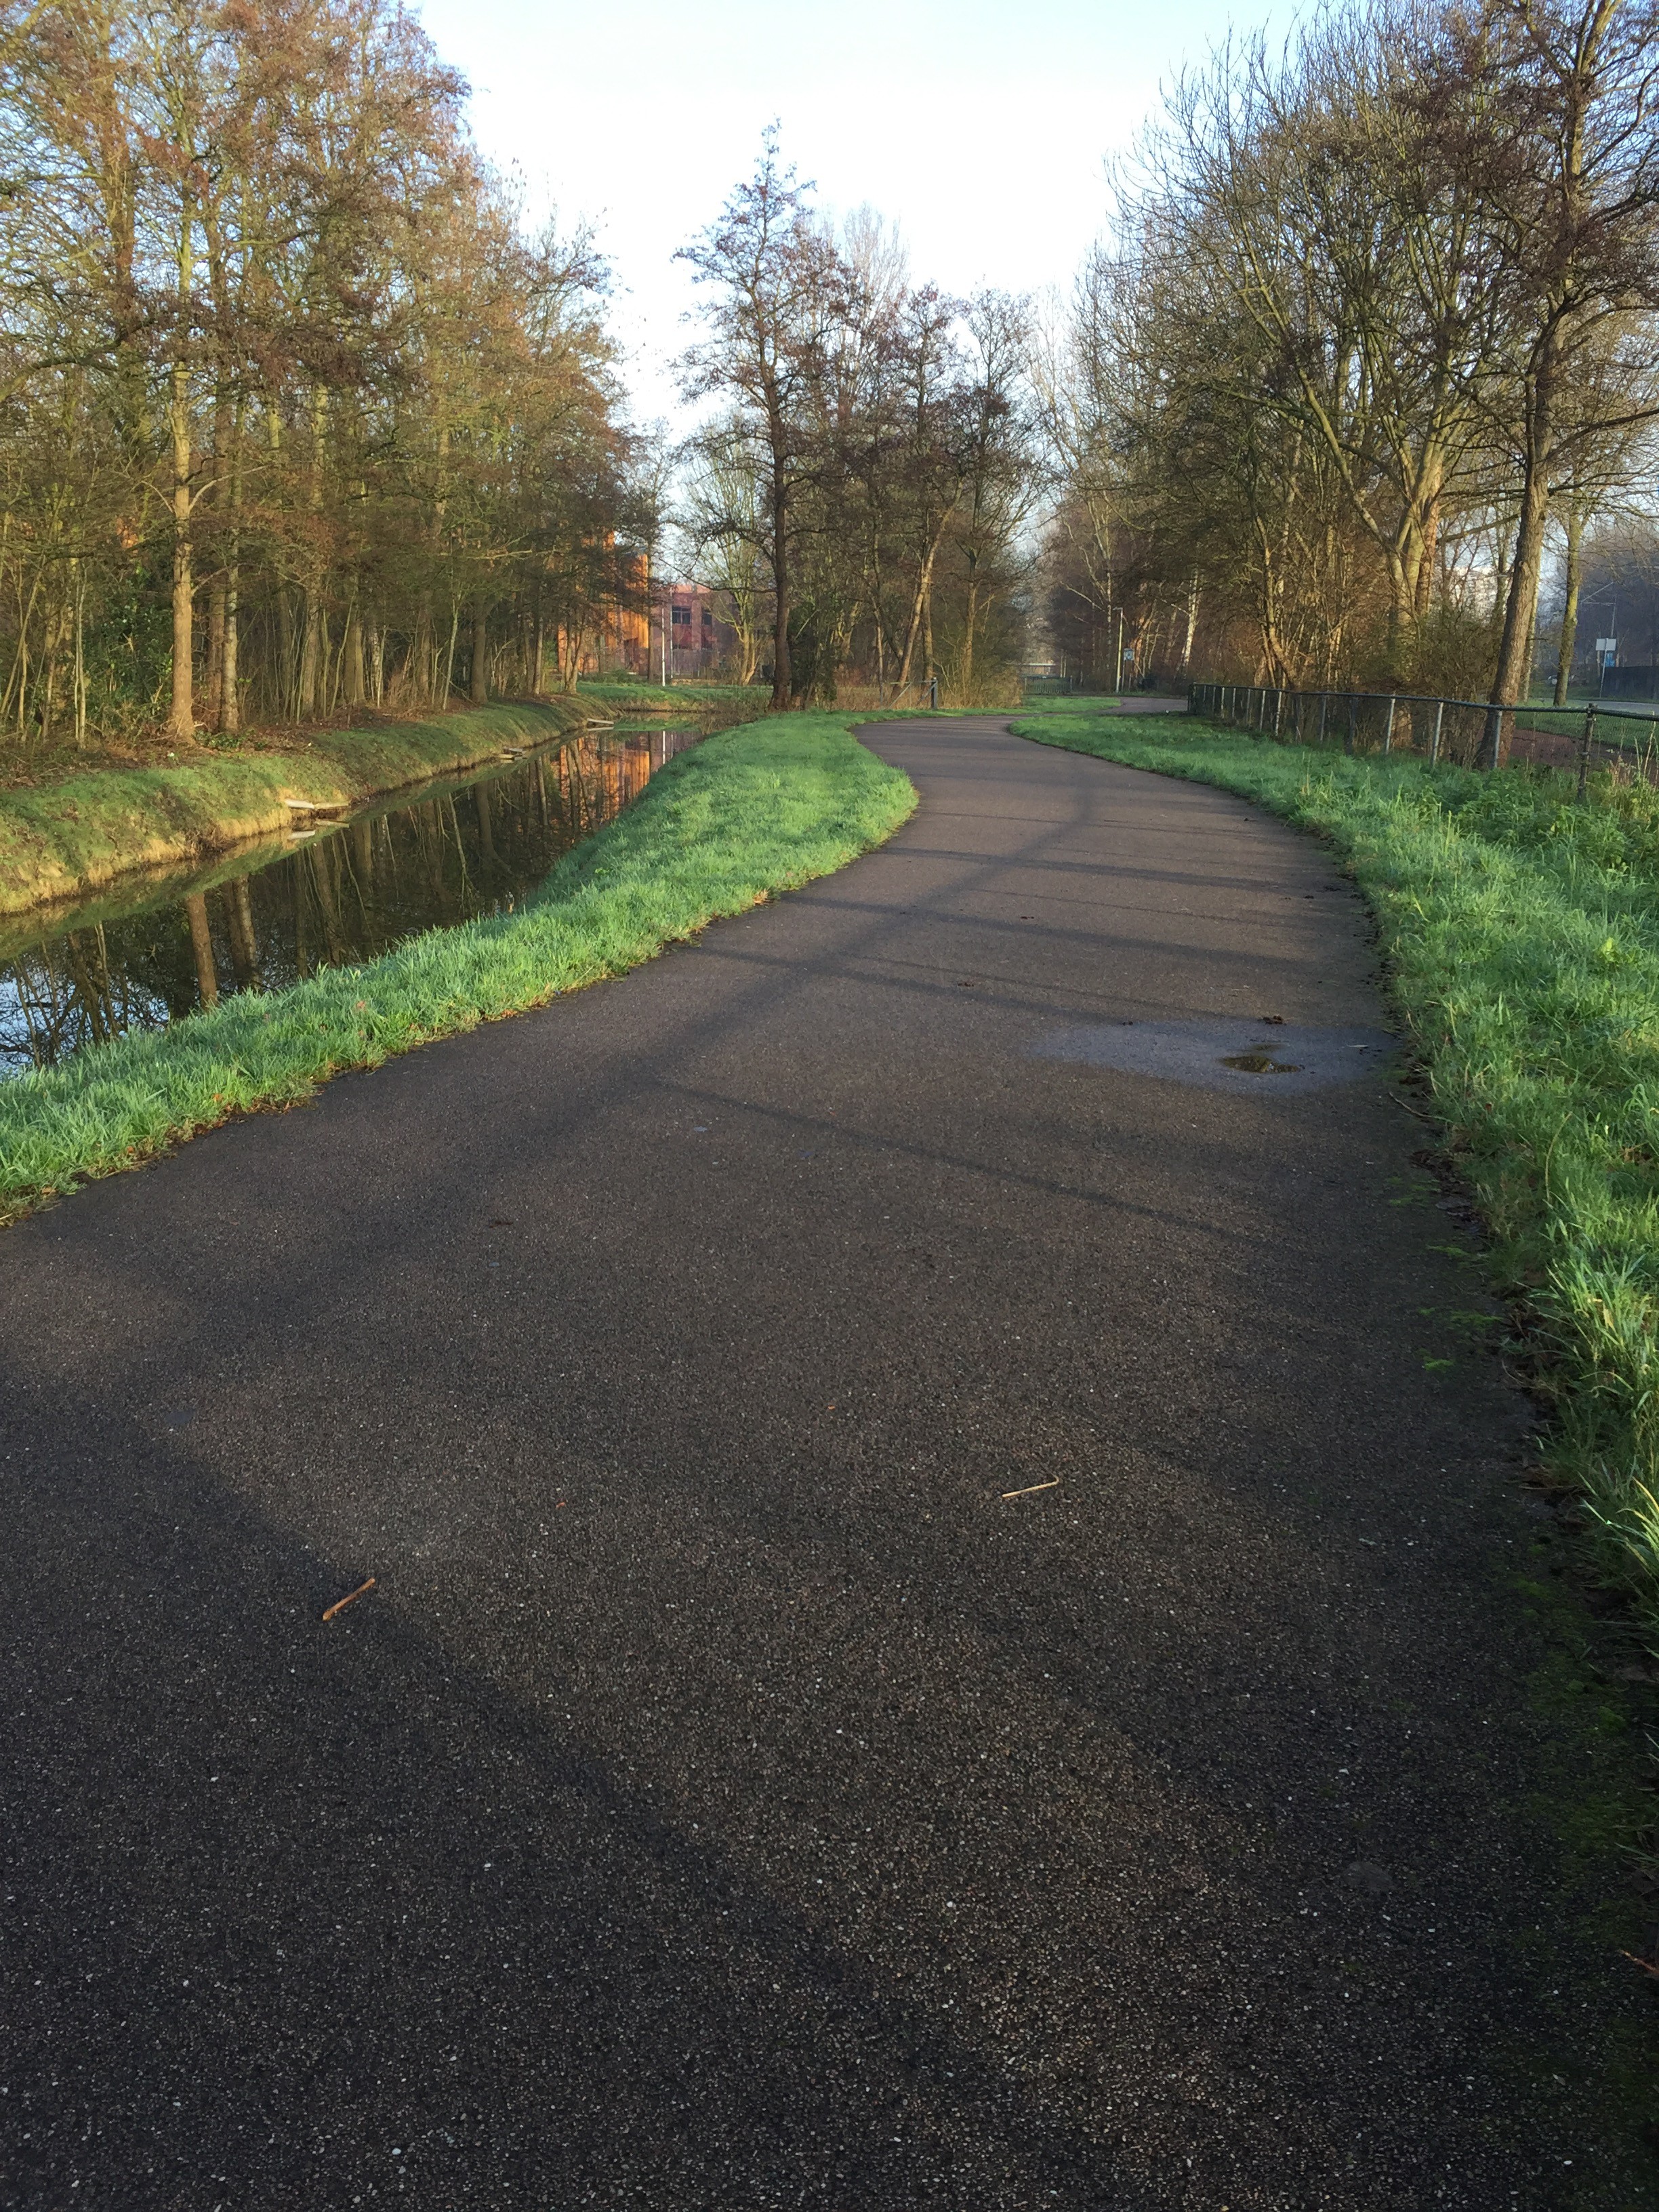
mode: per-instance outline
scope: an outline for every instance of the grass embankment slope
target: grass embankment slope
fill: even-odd
[[[16,913],[47,901],[87,894],[135,869],[179,864],[227,846],[280,830],[292,817],[283,801],[290,798],[334,807],[485,762],[506,744],[544,741],[583,726],[595,714],[593,704],[579,700],[498,705],[417,722],[319,732],[295,751],[209,754],[176,766],[101,770],[40,787],[0,791],[0,914]]]
[[[754,712],[744,719],[756,719],[770,711],[769,691],[759,686],[681,678],[666,687],[636,677],[584,677],[573,695],[578,701],[599,703],[605,711],[624,717],[635,710],[653,719],[661,714],[678,714],[692,722],[706,714],[747,706]]]
[[[1588,804],[1575,804],[1570,779],[1542,771],[1483,775],[1396,757],[1358,758],[1239,737],[1198,721],[1017,720],[1017,732],[1101,757],[1224,787],[1316,832],[1334,845],[1376,911],[1394,989],[1462,1175],[1475,1194],[1496,1243],[1489,1262],[1529,1319],[1539,1377],[1556,1401],[1552,1462],[1586,1492],[1606,1538],[1607,1564],[1632,1586],[1656,1652],[1659,1639],[1659,793],[1595,779]]]
[[[713,737],[660,769],[633,806],[559,863],[532,903],[516,913],[422,933],[365,967],[329,970],[277,994],[241,994],[168,1029],[92,1048],[65,1065],[0,1085],[0,1220],[82,1180],[137,1164],[236,1113],[301,1101],[335,1072],[376,1065],[420,1043],[539,1005],[556,994],[623,972],[705,926],[835,870],[892,833],[915,808],[910,782],[853,739],[846,715],[790,714]]]

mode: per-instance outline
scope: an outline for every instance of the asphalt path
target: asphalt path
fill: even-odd
[[[1510,1583],[1533,1525],[1518,1469],[1527,1408],[1445,1316],[1472,1304],[1460,1222],[1410,1157],[1422,1131],[1394,1100],[1365,917],[1318,847],[1234,799],[953,722],[882,726],[869,740],[915,779],[921,809],[886,848],[627,976],[200,1139],[156,1169],[94,1187],[0,1237],[5,1668],[3,2203],[21,2207],[766,2208],[1366,2208],[1589,2204],[1597,2051],[1627,2002],[1587,1937],[1534,1800],[1569,1755],[1527,1684],[1544,1650]],[[1220,1063],[1262,1054],[1305,1084]]]

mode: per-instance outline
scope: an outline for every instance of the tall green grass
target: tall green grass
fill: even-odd
[[[856,743],[844,716],[793,714],[715,736],[667,764],[630,808],[558,864],[532,902],[516,913],[422,933],[362,968],[328,970],[277,994],[241,994],[167,1029],[89,1048],[65,1065],[0,1085],[0,1220],[85,1180],[136,1164],[238,1112],[300,1101],[337,1071],[374,1066],[425,1042],[538,1005],[557,994],[622,973],[704,926],[836,869],[897,829],[916,804],[908,780]]]
[[[1540,1382],[1554,1397],[1551,1462],[1583,1489],[1601,1531],[1607,1566],[1631,1587],[1659,1651],[1659,793],[1597,778],[1585,803],[1575,803],[1570,780],[1546,771],[1484,775],[1398,757],[1364,759],[1251,739],[1200,722],[1096,720],[1016,722],[1019,733],[1125,763],[1222,786],[1320,834],[1339,850],[1377,915],[1397,1004],[1406,1018],[1448,1139],[1492,1231],[1498,1282],[1530,1318]]]

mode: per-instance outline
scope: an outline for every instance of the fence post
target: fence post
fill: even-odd
[[[1495,705],[1488,708],[1486,730],[1481,750],[1481,757],[1477,764],[1492,771],[1498,769],[1503,710]]]
[[[1437,700],[1437,712],[1429,752],[1429,763],[1431,767],[1437,763],[1441,741],[1445,702],[1443,698]]]
[[[1322,691],[1320,695],[1320,714],[1317,742],[1322,745],[1326,742],[1329,693]]]
[[[1355,695],[1350,693],[1346,695],[1347,705],[1347,730],[1346,749],[1348,755],[1352,756],[1355,750],[1357,738],[1357,702]]]
[[[1578,751],[1577,771],[1576,797],[1582,800],[1585,794],[1591,749],[1594,743],[1596,721],[1596,710],[1593,705],[1586,709]]]
[[[1389,701],[1382,750],[1385,756],[1390,752],[1395,717],[1396,698],[1392,695]]]
[[[1281,734],[1284,702],[1285,695],[1283,687],[1275,689],[1275,712],[1273,733],[1276,738]]]

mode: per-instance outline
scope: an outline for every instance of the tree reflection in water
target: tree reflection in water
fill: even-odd
[[[698,739],[693,730],[578,740],[459,783],[299,835],[279,855],[204,872],[199,889],[173,887],[166,899],[112,914],[109,898],[99,902],[101,918],[45,935],[0,960],[0,1077],[54,1064],[88,1046],[131,1030],[160,1028],[235,989],[278,989],[324,967],[365,963],[418,931],[512,910],[536,890],[556,860],[634,799],[664,762]],[[24,932],[21,921],[6,933],[14,945]]]

